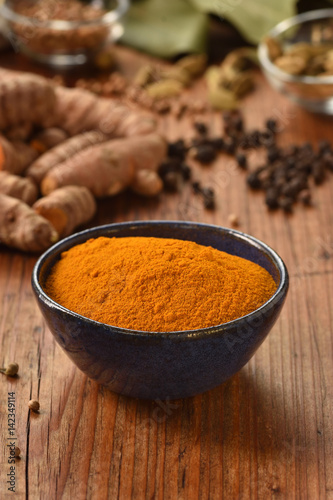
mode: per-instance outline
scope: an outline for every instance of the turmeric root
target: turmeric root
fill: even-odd
[[[39,155],[38,151],[29,145],[21,141],[16,140],[11,142],[12,146],[14,149],[16,157],[16,171],[13,173],[20,174],[26,171],[27,167],[33,162],[34,162]]]
[[[107,140],[106,136],[100,132],[96,131],[91,131],[70,138],[59,144],[42,155],[33,163],[29,167],[26,172],[26,175],[34,179],[39,184],[46,174],[50,170],[55,166],[69,159],[80,152],[81,152],[86,148],[95,144],[99,144]]]
[[[10,142],[2,136],[0,136],[0,171],[3,170],[13,173],[19,173],[19,167],[16,153],[14,148]]]
[[[40,76],[28,73],[21,73],[4,69],[0,69],[0,107],[1,111],[0,118],[0,130],[4,130],[26,122],[28,116],[30,122],[42,126],[53,117],[56,104],[56,98],[54,88],[51,82]]]
[[[6,138],[11,141],[13,140],[17,140],[26,141],[29,137],[31,134],[33,130],[33,124],[30,122],[24,122],[11,128],[6,130]]]
[[[112,137],[118,137],[149,134],[156,129],[156,122],[152,115],[134,110],[114,100],[99,97],[86,90],[77,88],[71,89],[60,86],[55,87],[52,82],[43,77],[28,73],[21,73],[0,68],[0,130],[14,129],[21,124],[27,127],[27,117],[29,117],[28,123],[40,125],[44,128],[53,127],[59,127],[72,136],[91,130],[98,130]]]
[[[39,125],[44,128],[53,127],[59,127],[72,136],[91,130],[98,130],[112,137],[117,137],[147,134],[153,132],[156,126],[156,121],[150,114],[136,111],[114,100],[98,97],[85,89],[70,89],[60,86],[55,87],[50,81],[43,77],[28,73],[21,73],[0,68],[0,130],[14,129],[21,124],[27,125],[27,116],[29,123]]]
[[[154,196],[163,190],[163,182],[157,173],[153,170],[142,169],[137,172],[133,180],[131,185],[131,189],[139,194],[147,196]]]
[[[162,183],[156,172],[160,163],[166,154],[167,146],[166,142],[157,132],[149,135],[114,140],[87,148],[71,158],[52,168],[44,178],[41,184],[41,191],[45,195],[62,186],[69,185],[86,186],[97,198],[116,194],[127,187],[132,187],[142,194],[149,195],[155,195],[162,190]],[[137,177],[140,170],[153,172],[147,181],[147,176]]]
[[[58,145],[65,141],[68,137],[68,135],[65,131],[60,128],[52,127],[54,128],[47,128],[41,131],[33,137],[32,142],[29,144],[41,154]]]
[[[55,120],[57,124],[72,136],[88,130],[98,130],[112,137],[119,137],[137,135],[141,135],[153,132],[156,127],[156,122],[152,115],[132,110],[128,107],[113,100],[105,98],[98,97],[83,89],[70,89],[59,86],[55,89],[57,100],[56,113]]]
[[[2,136],[0,136],[0,171],[4,170],[13,174],[21,174],[31,162],[35,160],[38,154],[35,150],[21,141],[16,141],[10,142]]]
[[[76,227],[89,221],[94,215],[97,209],[95,200],[90,191],[86,187],[72,186],[67,186],[54,190],[48,195],[38,200],[33,206],[34,210],[40,215],[47,219],[53,226],[61,237],[69,235]]]
[[[38,189],[36,185],[32,180],[14,175],[4,171],[0,171],[0,193],[19,199],[29,205],[31,205],[37,200],[38,194]]]
[[[45,250],[58,240],[58,235],[54,228],[46,219],[36,213],[33,209],[23,202],[19,200],[0,193],[0,242],[8,246],[16,248],[24,251],[35,252],[40,252]]]

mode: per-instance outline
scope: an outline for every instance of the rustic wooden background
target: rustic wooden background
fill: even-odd
[[[147,402],[119,396],[89,380],[72,363],[55,343],[42,318],[31,291],[30,276],[37,257],[0,247],[0,362],[4,365],[13,360],[20,364],[20,375],[16,378],[0,377],[1,456],[0,461],[0,497],[6,499],[14,495],[7,491],[7,392],[16,392],[16,435],[22,458],[16,461],[16,498],[47,499],[210,499],[333,499],[333,323],[333,178],[314,191],[314,207],[308,209],[298,206],[292,216],[266,212],[262,195],[249,192],[245,184],[245,174],[236,168],[232,159],[222,155],[212,167],[195,168],[195,177],[216,189],[217,207],[215,212],[206,211],[187,185],[178,194],[162,194],[158,200],[148,200],[126,193],[100,203],[98,214],[92,224],[147,219],[191,220],[228,226],[228,215],[233,212],[239,216],[241,230],[265,241],[281,255],[290,271],[291,287],[281,317],[264,343],[249,363],[227,383],[199,396],[167,403],[159,401]],[[256,90],[244,100],[243,110],[248,128],[260,127],[270,115],[280,120],[280,144],[308,141],[315,143],[322,138],[333,140],[332,118],[315,116],[300,109],[272,90],[258,72]],[[168,116],[161,118],[160,127],[171,140],[186,135],[192,128],[190,117],[180,121]],[[125,72],[132,73],[144,57],[125,49],[118,49],[118,58]],[[4,65],[25,67],[24,58],[8,56],[1,59]],[[27,403],[32,398],[40,399],[40,414],[29,413]],[[221,132],[221,120],[218,113],[207,117],[216,133]],[[191,92],[204,97],[204,84],[200,81]]]

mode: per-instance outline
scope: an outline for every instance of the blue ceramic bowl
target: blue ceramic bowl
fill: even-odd
[[[35,266],[32,277],[32,286],[42,313],[55,339],[81,371],[118,394],[147,399],[176,399],[195,395],[216,387],[231,377],[246,364],[263,341],[279,316],[288,290],[288,273],[282,260],[271,248],[254,238],[237,231],[215,226],[188,222],[151,221],[113,224],[92,228],[73,235],[57,243],[41,256]],[[100,236],[118,237],[135,236],[160,237],[194,241],[247,259],[264,267],[272,276],[278,286],[274,295],[256,311],[231,322],[207,328],[189,331],[159,333],[135,331],[111,326],[88,319],[54,302],[44,291],[44,284],[52,267],[62,252],[89,239]]]

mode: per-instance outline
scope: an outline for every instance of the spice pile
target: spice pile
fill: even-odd
[[[269,59],[281,70],[292,75],[298,75],[317,76],[324,77],[333,75],[333,43],[310,43],[304,42],[296,43],[284,48],[278,39],[267,37],[263,40],[267,47]]]
[[[45,54],[57,52],[61,53],[63,52],[85,50],[97,50],[106,40],[109,34],[109,27],[102,24],[87,24],[71,29],[65,30],[53,29],[47,26],[43,27],[43,22],[55,20],[72,21],[76,22],[97,21],[107,12],[100,7],[92,6],[78,0],[39,0],[16,0],[13,2],[14,12],[28,18],[31,22],[25,23],[11,22],[11,29],[18,39],[22,43],[34,51]]]
[[[76,246],[63,253],[53,268],[45,286],[46,291],[51,298],[65,307],[88,318],[110,325],[144,331],[161,332],[188,330],[208,327],[228,322],[252,312],[268,300],[276,290],[276,285],[271,275],[262,267],[248,260],[208,247],[193,242],[166,238],[138,237],[108,238],[100,237]]]
[[[253,190],[262,190],[265,194],[265,203],[270,210],[280,209],[290,213],[295,203],[299,201],[305,205],[311,205],[311,191],[314,185],[321,185],[333,170],[333,150],[331,145],[328,141],[324,140],[319,143],[317,150],[308,142],[298,146],[294,145],[283,147],[277,145],[278,122],[272,118],[267,120],[264,128],[246,132],[243,118],[240,111],[223,112],[224,135],[219,137],[211,136],[207,125],[201,122],[193,123],[199,135],[188,143],[181,139],[168,145],[168,158],[161,164],[159,172],[164,182],[166,189],[176,190],[180,184],[180,178],[187,180],[192,178],[191,169],[186,162],[187,158],[192,157],[203,165],[208,165],[215,161],[218,155],[224,154],[234,157],[236,162],[240,169],[249,171],[247,178],[247,184]],[[201,188],[199,181],[192,181],[192,186],[194,193],[202,195],[205,207],[211,209],[215,208],[214,192],[212,188]],[[250,169],[248,159],[249,151],[264,149],[266,158],[265,163]]]

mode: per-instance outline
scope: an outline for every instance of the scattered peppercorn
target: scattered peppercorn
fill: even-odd
[[[297,146],[293,144],[285,147],[278,147],[276,143],[276,137],[278,130],[278,122],[273,118],[268,119],[263,130],[257,129],[247,132],[244,128],[244,122],[240,111],[223,112],[224,128],[224,137],[210,137],[208,126],[201,122],[195,122],[194,127],[199,134],[191,140],[190,147],[181,139],[169,144],[168,153],[168,158],[160,167],[159,172],[167,190],[177,190],[181,184],[180,178],[187,182],[191,177],[191,169],[185,162],[187,155],[195,159],[202,164],[209,164],[213,162],[219,153],[233,155],[238,166],[243,169],[248,169],[248,150],[263,148],[266,152],[266,163],[250,170],[247,177],[247,184],[251,189],[264,191],[267,208],[272,211],[280,208],[287,213],[291,213],[294,204],[298,201],[307,206],[313,203],[308,181],[312,178],[316,186],[325,181],[328,172],[333,170],[333,150],[329,141],[325,140],[320,141],[316,149],[309,141]],[[215,194],[211,188],[202,188],[198,181],[193,181],[192,186],[193,192],[202,196],[205,207],[211,209],[215,208]]]
[[[306,206],[310,206],[312,201],[311,197],[311,193],[309,189],[305,189],[299,193],[299,197],[298,197],[301,202]]]
[[[278,190],[274,187],[271,187],[267,189],[266,193],[265,202],[268,208],[272,210],[277,209],[279,206],[279,202],[278,200],[279,194]]]
[[[266,130],[262,132],[261,131],[259,140],[261,145],[264,147],[269,148],[275,146],[276,141],[276,137],[274,133],[273,134],[270,130]]]
[[[32,411],[37,413],[39,410],[40,409],[40,405],[38,401],[36,400],[30,400],[28,404],[29,409]]]
[[[324,139],[320,141],[319,142],[318,147],[319,153],[321,153],[323,154],[327,152],[330,153],[332,153],[331,146],[330,142],[328,140]]]
[[[201,192],[201,186],[199,182],[198,181],[194,181],[193,183],[192,181],[192,188],[194,193],[197,194]]]
[[[16,446],[15,449],[15,458],[20,458],[21,451],[19,447]]]
[[[178,159],[183,161],[185,159],[187,151],[184,140],[183,139],[179,139],[178,141],[172,142],[168,144],[168,156],[171,158],[178,158]]]
[[[209,164],[213,162],[216,158],[217,154],[215,148],[213,147],[209,144],[202,144],[194,148],[193,158],[202,164]]]
[[[333,153],[327,152],[326,151],[322,158],[323,164],[324,164],[326,169],[332,171],[333,173]]]
[[[194,193],[194,194],[201,195],[203,199],[204,207],[211,210],[215,208],[215,194],[213,189],[209,187],[202,187],[199,181],[193,181],[192,184],[192,189]]]
[[[271,118],[268,118],[266,122],[266,128],[270,131],[274,133],[278,132],[277,131],[277,121],[275,119]]]
[[[243,169],[246,169],[247,167],[247,160],[246,156],[242,153],[238,153],[236,156],[236,160],[239,167]]]
[[[207,135],[208,131],[208,128],[206,124],[202,122],[194,122],[194,126],[197,131],[202,135]]]
[[[168,191],[174,192],[177,191],[180,183],[180,174],[174,171],[170,171],[165,174],[163,178],[164,188]]]
[[[180,166],[180,171],[185,182],[191,178],[191,168],[185,163],[181,163]]]
[[[269,163],[273,163],[274,162],[278,159],[280,154],[280,150],[276,147],[272,146],[274,147],[270,147],[267,151],[267,160]]]
[[[203,195],[204,207],[207,209],[214,209],[215,207],[215,194],[212,188],[202,188],[201,191],[202,197]]]
[[[215,148],[216,152],[217,150],[218,152],[223,151],[224,147],[224,141],[222,137],[217,137],[210,139],[210,141],[209,142],[213,148]]]
[[[5,368],[0,368],[0,372],[4,373],[7,376],[13,377],[13,376],[17,375],[19,369],[19,365],[18,364],[14,362],[15,363],[11,363]]]
[[[228,138],[230,139],[225,140],[224,145],[224,149],[227,154],[234,155],[236,150],[237,146],[236,140],[232,138]]]
[[[322,184],[324,182],[325,178],[325,167],[323,163],[319,161],[317,161],[313,164],[312,171],[312,172],[315,184],[318,185]]]
[[[291,198],[287,197],[281,197],[279,201],[279,207],[283,209],[286,213],[291,213],[292,211],[293,201],[295,201]]]
[[[259,178],[258,173],[257,171],[254,171],[250,173],[247,178],[247,184],[253,189],[260,189],[262,186],[261,182]]]

